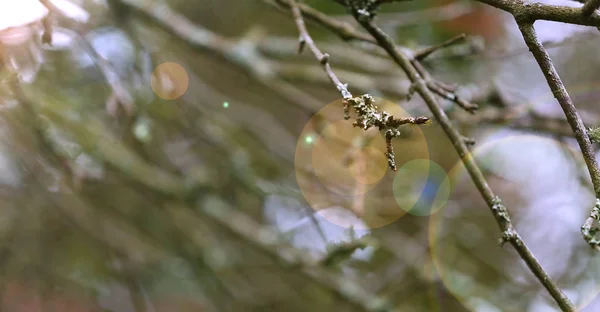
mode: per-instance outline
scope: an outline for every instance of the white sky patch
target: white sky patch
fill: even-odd
[[[26,25],[40,20],[48,14],[48,10],[37,0],[0,0],[0,31],[8,28]]]

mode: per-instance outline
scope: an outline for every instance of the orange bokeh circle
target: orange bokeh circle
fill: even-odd
[[[332,207],[342,207],[349,210],[363,220],[367,228],[377,228],[391,223],[407,213],[396,202],[392,185],[395,173],[388,168],[385,139],[380,131],[374,127],[366,130],[351,125],[357,116],[352,112],[350,120],[343,120],[343,101],[340,99],[325,106],[308,121],[300,135],[296,150],[295,161],[296,177],[299,187],[307,202],[316,212]],[[429,153],[425,136],[419,126],[405,125],[400,128],[402,135],[393,140],[396,163],[398,167],[414,159],[428,159]],[[386,111],[396,117],[410,117],[408,113],[395,103],[382,99],[376,99],[376,104],[380,110]],[[341,227],[347,226],[331,218],[327,220]]]
[[[385,157],[386,143],[382,136],[375,131],[366,132],[360,128],[352,127],[348,121],[342,120],[327,126],[316,140],[312,153],[312,162],[315,174],[324,186],[331,191],[339,194],[352,196],[364,193],[373,188],[384,176],[387,170],[387,161]]]
[[[167,100],[173,100],[182,96],[187,90],[189,83],[189,78],[186,69],[179,64],[172,62],[164,62],[157,66],[152,74],[151,81],[151,87],[155,94],[161,98]]]

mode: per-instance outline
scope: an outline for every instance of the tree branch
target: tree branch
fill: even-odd
[[[317,260],[300,250],[295,248],[282,240],[279,234],[254,222],[251,218],[231,207],[223,201],[213,196],[208,196],[199,203],[199,210],[214,221],[230,230],[235,234],[244,238],[251,244],[269,254],[288,266],[296,267],[308,278],[334,292],[351,303],[366,311],[395,311],[389,301],[372,293],[354,280],[338,272],[330,270]]]
[[[586,26],[600,26],[600,15],[595,14],[589,15],[584,15],[581,8],[552,5],[540,3],[532,3],[528,1],[518,0],[475,0],[484,3],[510,13],[517,18],[524,20],[529,20],[533,21],[538,20],[542,20],[553,21]]]
[[[344,99],[348,100],[352,98],[352,94],[347,90],[347,85],[342,83],[332,70],[329,61],[329,55],[320,51],[307,31],[301,12],[295,0],[291,0],[291,9],[298,29],[300,33],[299,44],[299,53],[301,53],[305,45],[307,45],[315,57],[320,63],[329,78],[341,94]]]
[[[490,208],[502,233],[501,244],[508,242],[514,247],[529,268],[551,295],[563,311],[574,311],[575,307],[556,285],[545,271],[514,228],[511,222],[507,209],[489,187],[480,169],[469,152],[461,134],[455,129],[445,112],[441,109],[434,96],[428,88],[425,80],[412,63],[410,59],[403,52],[396,48],[392,39],[373,23],[371,13],[361,6],[362,2],[355,0],[348,0],[355,18],[377,41],[378,43],[405,72],[413,84],[414,90],[419,93],[449,138],[462,160],[473,181]]]
[[[366,42],[375,43],[372,37],[355,29],[350,23],[333,19],[317,10],[316,10],[311,7],[304,4],[296,4],[299,9],[300,9],[301,13],[309,19],[323,26],[339,36],[344,40],[357,40]],[[262,0],[276,7],[280,8],[291,9],[291,5],[290,0]]]
[[[430,122],[429,118],[425,117],[403,117],[397,118],[384,111],[380,111],[374,104],[375,100],[371,95],[365,94],[359,97],[353,98],[351,93],[347,90],[347,85],[342,83],[332,70],[329,64],[329,55],[321,52],[308,32],[302,16],[302,12],[295,0],[290,0],[290,7],[298,29],[300,33],[299,44],[299,52],[302,52],[304,46],[308,45],[311,51],[315,57],[320,63],[331,81],[336,87],[344,99],[344,119],[350,119],[349,110],[351,106],[358,115],[353,125],[366,130],[372,127],[377,127],[379,131],[383,133],[385,137],[387,150],[386,154],[389,168],[396,172],[395,155],[392,144],[392,139],[400,135],[399,127],[405,124],[423,125]]]
[[[588,0],[584,5],[582,8],[582,13],[584,16],[588,16],[593,14],[595,10],[597,10],[600,6],[600,0]]]
[[[552,92],[562,108],[581,149],[591,177],[596,197],[600,197],[600,170],[595,158],[595,153],[583,122],[576,109],[547,52],[539,40],[536,33],[532,22],[522,21],[517,20],[518,25],[525,41],[543,73]]]
[[[525,41],[543,73],[555,97],[558,101],[575,136],[580,148],[591,178],[596,198],[600,198],[600,170],[595,156],[595,152],[582,120],[577,111],[549,56],[547,52],[537,37],[534,27],[532,22],[516,20]],[[593,238],[596,230],[592,228],[594,217],[593,212],[581,228],[584,238],[593,249],[600,250],[600,242]]]

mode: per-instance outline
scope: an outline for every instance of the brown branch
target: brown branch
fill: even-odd
[[[362,32],[356,30],[350,23],[330,18],[330,17],[311,7],[304,4],[298,3],[297,6],[303,15],[307,17],[310,20],[320,24],[334,33],[344,40],[356,40],[375,43],[372,37]],[[292,9],[291,0],[262,0],[278,8]]]
[[[290,7],[296,24],[300,34],[298,51],[302,52],[304,46],[307,45],[316,59],[319,61],[330,80],[336,87],[344,99],[344,119],[350,119],[349,110],[351,106],[358,116],[353,126],[366,130],[372,127],[377,127],[379,131],[385,135],[387,150],[386,154],[389,168],[395,171],[397,170],[394,151],[391,143],[392,139],[400,135],[399,127],[405,124],[423,125],[430,122],[429,118],[425,117],[409,117],[397,118],[384,111],[379,111],[378,107],[374,105],[375,101],[371,95],[367,94],[353,98],[352,94],[347,90],[347,85],[342,83],[330,67],[329,62],[329,55],[321,52],[308,32],[302,16],[302,12],[295,0],[290,0]]]
[[[595,10],[597,10],[600,6],[600,0],[588,0],[584,5],[582,8],[582,13],[584,16],[588,16],[593,14]]]
[[[563,6],[552,5],[540,3],[531,3],[530,1],[514,0],[476,0],[507,12],[520,19],[533,21],[536,20],[542,20],[553,21],[586,26],[600,26],[600,15],[597,14],[587,15],[582,14],[582,10],[579,8]]]
[[[302,13],[295,0],[291,0],[291,10],[295,20],[298,29],[300,33],[299,44],[299,53],[301,53],[304,45],[307,45],[315,57],[320,63],[329,78],[341,94],[344,99],[348,100],[352,98],[352,94],[347,90],[347,85],[342,83],[332,70],[329,61],[329,55],[320,51],[309,34],[303,19]]]
[[[360,1],[349,0],[353,15],[358,22],[376,39],[378,43],[405,72],[413,83],[414,90],[420,94],[435,117],[440,124],[460,156],[474,183],[488,205],[502,233],[501,244],[508,242],[512,245],[539,281],[548,291],[561,308],[565,311],[573,311],[575,308],[569,300],[556,285],[545,271],[514,228],[506,208],[501,201],[493,192],[486,181],[481,170],[475,162],[468,149],[461,134],[455,129],[445,112],[441,109],[434,96],[428,87],[425,80],[411,61],[403,52],[396,48],[392,39],[373,23],[371,14],[360,7]]]
[[[587,131],[579,114],[557,72],[547,52],[539,40],[536,33],[532,22],[517,20],[519,28],[528,47],[536,60],[546,79],[555,97],[558,101],[574,133],[583,155],[585,161],[593,184],[596,197],[600,197],[600,170],[596,161],[594,148],[592,146]]]
[[[345,40],[354,39],[369,42],[377,45],[373,38],[365,34],[354,29],[350,24],[330,18],[330,17],[314,9],[309,6],[295,3],[301,14],[305,14],[320,25],[332,31],[340,36]],[[293,0],[263,0],[265,2],[280,8],[292,8]],[[457,40],[457,38],[453,38],[441,46],[426,48],[416,54],[420,54],[424,53],[429,54],[434,51],[453,45]],[[378,5],[377,1],[368,2],[369,8],[374,8]],[[470,108],[466,109],[471,112],[477,108],[477,106],[472,104],[465,106]],[[455,103],[458,98],[454,93],[451,97]],[[345,5],[345,0],[339,0],[338,3]],[[464,108],[463,103],[456,103]],[[408,49],[406,48],[397,46],[397,48]],[[432,50],[431,52],[427,52],[427,50]],[[319,57],[318,60],[322,60]]]
[[[595,153],[589,136],[581,118],[557,72],[547,52],[538,39],[532,22],[517,20],[520,29],[526,43],[541,69],[555,97],[558,101],[577,140],[590,175],[596,198],[600,198],[600,169],[596,160]],[[598,221],[598,204],[595,205],[590,215],[581,227],[581,231],[584,238],[589,245],[596,250],[600,251],[600,241],[594,236],[598,230],[598,227],[593,227],[594,221]]]

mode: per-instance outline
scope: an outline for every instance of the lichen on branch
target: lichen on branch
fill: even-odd
[[[361,96],[352,98],[344,102],[344,117],[346,120],[350,119],[349,108],[351,106],[357,114],[357,119],[353,122],[353,126],[362,128],[363,130],[367,130],[372,127],[377,127],[379,131],[384,134],[386,141],[386,156],[388,160],[388,165],[392,171],[397,171],[395,156],[392,144],[393,139],[401,134],[400,127],[407,124],[420,125],[430,124],[431,120],[425,116],[415,117],[395,117],[389,113],[381,110],[376,106],[374,97],[369,94],[365,94]]]

